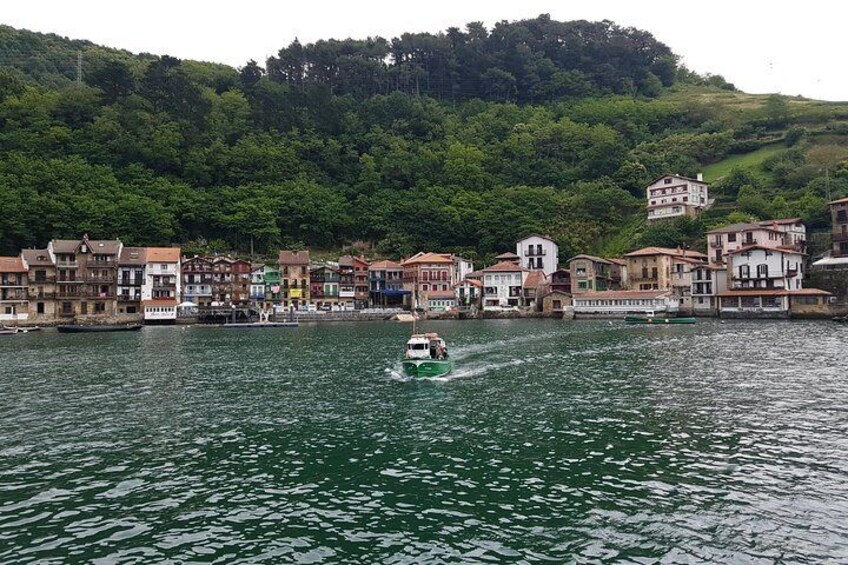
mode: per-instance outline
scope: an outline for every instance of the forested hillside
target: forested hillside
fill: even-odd
[[[675,55],[649,33],[605,22],[556,22],[542,15],[534,20],[500,23],[489,30],[477,22],[435,34],[404,34],[400,37],[291,43],[261,65],[250,60],[241,68],[108,49],[86,42],[0,27],[0,253],[43,244],[52,237],[119,237],[132,246],[180,243],[192,250],[270,251],[286,245],[332,250],[358,241],[392,257],[431,247],[485,257],[506,249],[527,232],[544,232],[558,241],[565,256],[580,252],[617,253],[639,244],[696,245],[707,227],[748,217],[801,216],[815,229],[826,226],[825,200],[848,194],[848,173],[842,165],[848,152],[848,105],[739,93],[720,76],[702,77],[679,65]],[[689,175],[703,171],[713,183],[717,203],[703,218],[645,227],[643,185],[666,171]]]

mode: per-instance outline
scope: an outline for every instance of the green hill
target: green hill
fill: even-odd
[[[132,246],[180,243],[193,250],[273,250],[284,245],[333,250],[352,243],[394,257],[427,248],[458,251],[474,257],[491,257],[528,232],[548,232],[564,252],[619,253],[638,245],[698,245],[706,228],[741,217],[802,216],[814,230],[826,228],[826,198],[848,194],[848,173],[843,166],[848,146],[848,104],[741,93],[719,76],[702,77],[679,65],[676,56],[647,32],[604,22],[557,22],[544,15],[532,20],[499,23],[490,30],[477,23],[434,33],[288,44],[261,65],[251,61],[240,68],[106,48],[87,42],[0,26],[0,253],[43,244],[52,237],[119,237]],[[667,171],[690,175],[705,172],[717,204],[702,218],[649,226],[644,223],[644,184]]]

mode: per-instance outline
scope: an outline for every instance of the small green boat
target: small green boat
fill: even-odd
[[[413,334],[407,343],[402,364],[404,372],[409,377],[437,377],[446,375],[453,370],[453,359],[449,357],[444,340],[435,333],[427,333],[425,334]]]
[[[696,323],[696,318],[690,317],[669,318],[648,316],[626,316],[624,322],[630,324],[664,325],[683,324],[692,324]]]

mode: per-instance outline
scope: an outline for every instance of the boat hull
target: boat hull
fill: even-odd
[[[436,377],[446,375],[452,371],[453,367],[453,359],[447,359],[439,360],[437,359],[404,359],[402,362],[404,372],[407,376],[414,377]]]
[[[61,333],[87,333],[106,332],[129,331],[136,331],[141,330],[142,326],[140,325],[111,325],[89,326],[61,325],[56,328]]]
[[[660,318],[658,317],[652,318],[636,316],[629,316],[625,318],[625,322],[629,324],[661,325],[695,324],[697,319],[684,317],[678,318]]]

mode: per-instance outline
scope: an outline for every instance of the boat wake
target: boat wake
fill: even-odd
[[[447,382],[464,379],[472,378],[478,376],[487,374],[507,367],[511,367],[521,365],[525,363],[526,359],[513,359],[508,361],[491,363],[477,364],[471,367],[455,369],[447,375],[430,377],[412,377],[405,375],[399,365],[385,369],[385,373],[393,380],[400,382],[408,382],[412,381],[417,382],[425,381],[434,382]]]

